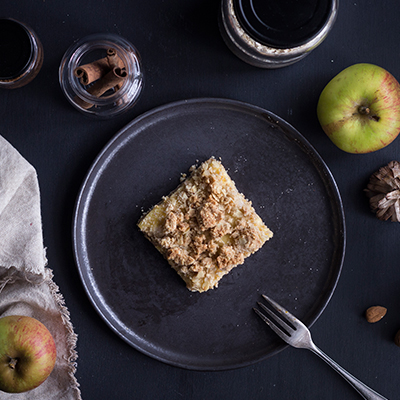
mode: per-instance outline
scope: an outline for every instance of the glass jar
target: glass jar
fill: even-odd
[[[324,40],[332,28],[338,12],[338,0],[226,0],[222,0],[219,23],[221,33],[227,45],[237,57],[250,64],[262,68],[278,68],[290,65],[304,58]]]
[[[0,59],[0,88],[10,89],[19,88],[32,81],[38,75],[43,63],[43,47],[36,33],[28,26],[21,22],[11,18],[0,18],[0,47],[2,51]]]
[[[96,34],[85,37],[74,44],[67,50],[62,59],[59,70],[59,82],[62,90],[69,102],[78,110],[85,114],[101,117],[111,117],[126,111],[135,105],[143,88],[143,75],[140,55],[134,46],[122,37],[112,34]],[[87,79],[83,76],[86,66],[95,74]],[[113,64],[110,60],[110,53],[118,62]]]

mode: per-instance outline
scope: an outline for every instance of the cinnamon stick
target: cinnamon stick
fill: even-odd
[[[124,65],[122,61],[114,49],[110,48],[107,51],[107,57],[110,68],[112,69],[116,67],[119,68],[124,68]]]
[[[99,59],[87,64],[82,65],[78,67],[74,70],[74,75],[80,79],[81,84],[88,85],[96,81],[101,78],[105,75],[111,70],[115,68],[124,68],[123,62],[116,52],[112,47],[107,50],[107,56],[103,58]]]
[[[122,83],[125,78],[126,78],[127,74],[126,70],[121,68],[115,67],[102,78],[96,82],[90,87],[86,90],[92,95],[96,97],[100,97],[109,90]]]
[[[87,92],[93,96],[98,97],[98,98],[105,94],[110,89],[122,86],[123,82],[127,75],[126,69],[122,68],[115,67],[109,72],[100,79],[96,81],[93,85],[88,88]],[[93,107],[93,104],[79,98],[76,98],[75,100],[77,104],[86,109]]]
[[[85,86],[99,79],[107,73],[110,69],[108,57],[103,58],[95,61],[78,67],[74,70],[74,75],[80,79],[81,84],[85,85]]]
[[[81,84],[85,86],[93,84],[87,88],[87,92],[93,96],[98,98],[104,95],[108,90],[112,89],[117,92],[121,87],[127,74],[125,67],[122,61],[114,48],[108,48],[106,57],[99,59],[87,64],[77,67],[74,71],[74,75],[79,79]],[[95,105],[86,101],[76,96],[75,103],[87,110]]]

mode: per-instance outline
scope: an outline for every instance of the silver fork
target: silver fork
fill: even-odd
[[[266,322],[275,333],[288,344],[296,348],[304,348],[310,350],[321,358],[337,372],[364,398],[370,400],[388,400],[370,388],[349,373],[334,361],[322,351],[313,343],[309,329],[305,325],[277,303],[265,295],[261,295],[277,313],[277,315],[262,303],[258,302],[258,304],[264,313],[255,307],[254,310],[261,318],[265,322]]]

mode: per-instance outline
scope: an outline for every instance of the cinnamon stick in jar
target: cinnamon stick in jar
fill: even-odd
[[[100,79],[115,67],[124,68],[123,62],[116,52],[112,47],[107,50],[107,56],[103,58],[94,61],[90,63],[85,64],[78,67],[74,71],[74,75],[80,79],[81,84],[86,86]]]
[[[126,77],[127,73],[124,68],[115,67],[109,72],[101,79],[96,82],[86,91],[96,97],[100,97],[104,94],[109,90],[121,84]]]
[[[117,54],[115,50],[111,48],[110,47],[107,51],[107,59],[109,67],[112,69],[116,67],[120,68],[124,68],[125,67],[121,59]]]
[[[81,84],[85,85],[85,86],[99,79],[103,76],[108,72],[110,68],[109,66],[108,57],[103,58],[84,65],[77,67],[74,71],[75,76],[80,79]]]
[[[122,60],[118,55],[115,49],[109,48],[105,57],[77,67],[74,71],[74,75],[79,78],[81,85],[88,86],[86,89],[88,94],[98,98],[104,95],[108,90],[113,89],[117,91],[122,87],[124,80],[127,76],[126,70]],[[79,98],[74,99],[78,105],[85,109],[93,108],[93,104]]]
[[[123,68],[115,67],[109,72],[87,89],[88,93],[98,98],[104,95],[108,90],[113,89],[118,90],[123,84],[124,80],[127,76],[127,71]],[[82,108],[87,109],[91,108],[94,105],[81,99],[77,98],[76,97],[76,101]]]

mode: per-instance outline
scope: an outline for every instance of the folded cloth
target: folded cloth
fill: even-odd
[[[79,385],[75,376],[77,356],[76,347],[77,336],[70,321],[70,315],[58,287],[53,280],[53,273],[48,267],[43,241],[39,187],[36,170],[0,135],[0,317],[8,315],[24,315],[33,317],[42,322],[53,335],[57,350],[57,357],[54,369],[48,379],[38,387],[28,392],[17,394],[0,393],[0,399],[26,400],[81,400]]]

